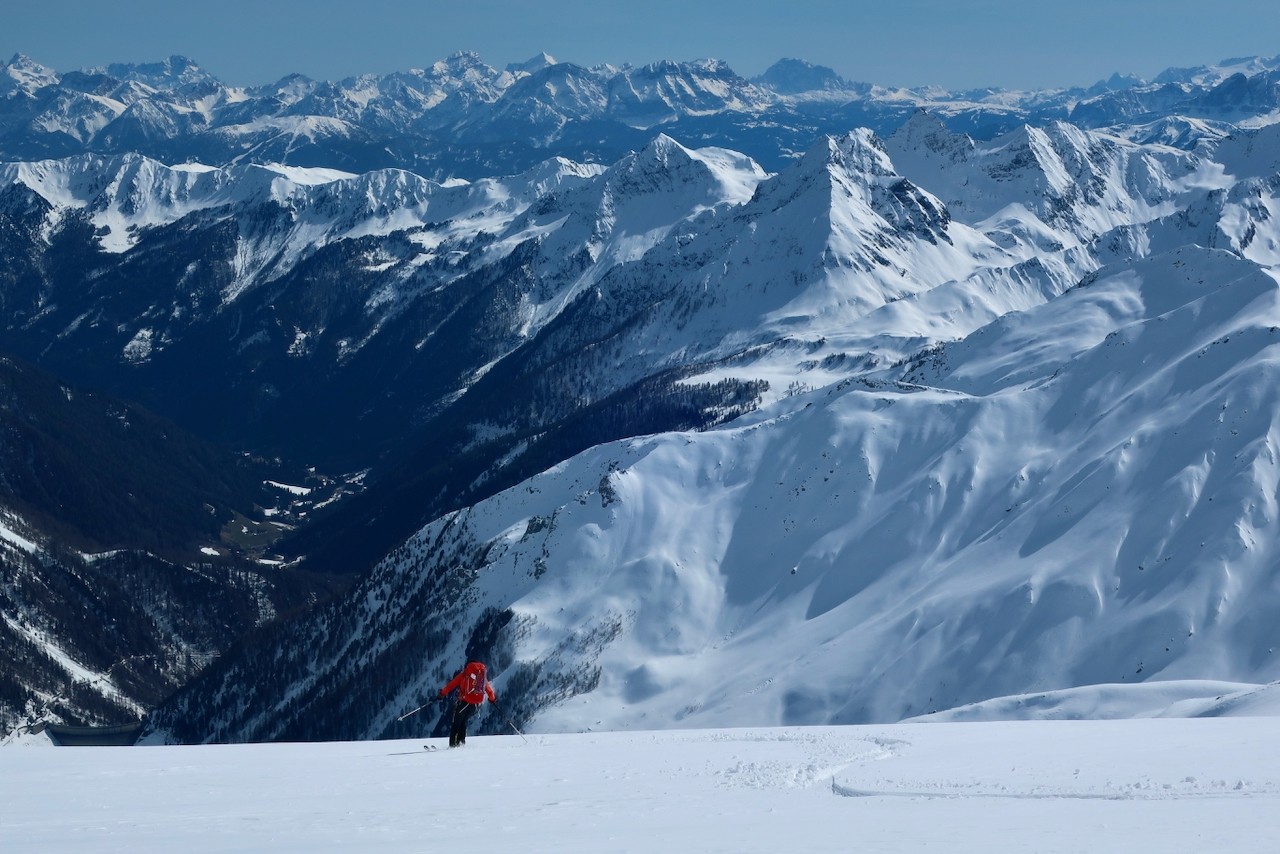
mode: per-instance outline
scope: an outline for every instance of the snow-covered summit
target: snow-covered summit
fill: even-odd
[[[506,70],[514,74],[523,73],[530,74],[557,64],[559,60],[545,52],[542,52],[523,62],[507,64]]]
[[[38,90],[57,84],[60,78],[55,71],[42,65],[23,54],[17,53],[6,63],[0,63],[3,73],[1,85],[7,84],[6,88],[12,87],[8,93],[0,92],[12,97],[14,93],[20,92],[27,97],[33,97]]]

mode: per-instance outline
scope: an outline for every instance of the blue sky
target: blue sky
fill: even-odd
[[[758,74],[779,57],[796,57],[834,68],[849,79],[903,86],[935,84],[956,88],[990,85],[1012,88],[1089,84],[1118,70],[1149,77],[1166,67],[1200,65],[1235,56],[1280,54],[1280,4],[1251,0],[1087,0],[1039,3],[1031,0],[791,0],[634,0],[626,3],[574,0],[363,0],[223,0],[200,4],[171,0],[24,0],[11,3],[0,18],[0,59],[20,52],[61,71],[116,62],[143,62],[183,53],[226,82],[243,85],[272,82],[293,71],[324,79],[421,67],[458,50],[473,50],[497,68],[545,50],[562,60],[588,65],[604,62],[642,64],[660,59],[720,58],[746,77]]]

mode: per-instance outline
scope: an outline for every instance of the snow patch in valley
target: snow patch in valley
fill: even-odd
[[[271,480],[265,480],[265,484],[297,496],[305,496],[310,494],[313,490],[309,487],[287,484]]]
[[[12,520],[8,519],[6,515],[0,515],[0,540],[23,551],[30,553],[35,553],[41,550],[35,542],[16,532],[6,523],[12,524]]]
[[[6,613],[0,615],[10,630],[33,645],[65,671],[74,681],[129,708],[140,717],[144,714],[145,710],[142,706],[129,700],[113,681],[109,672],[100,673],[92,670],[79,663],[61,647],[44,631],[21,620],[15,619]]]

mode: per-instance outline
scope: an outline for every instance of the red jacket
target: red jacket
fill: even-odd
[[[460,690],[460,698],[465,702],[477,705],[481,704],[487,696],[490,702],[496,702],[496,694],[491,684],[486,677],[486,668],[484,664],[476,661],[471,661],[456,676],[441,689],[440,696],[444,697],[455,689]]]

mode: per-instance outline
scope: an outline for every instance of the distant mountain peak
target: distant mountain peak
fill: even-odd
[[[441,76],[462,76],[469,72],[478,72],[487,77],[496,77],[501,73],[488,65],[476,51],[456,51],[442,60],[435,62],[430,68],[431,72]]]
[[[174,54],[159,61],[146,63],[112,63],[105,68],[106,73],[120,79],[139,79],[145,82],[160,82],[171,81],[183,84],[213,78],[193,60],[183,55]]]
[[[506,70],[514,74],[521,73],[533,73],[554,65],[559,64],[557,59],[545,52],[542,52],[523,62],[517,63],[511,63],[506,66]]]
[[[1140,86],[1146,85],[1146,81],[1142,78],[1131,73],[1123,74],[1119,72],[1115,72],[1105,79],[1100,81],[1088,89],[1087,93],[1091,95],[1125,90]]]
[[[758,77],[753,78],[752,82],[769,87],[780,94],[789,95],[821,90],[842,90],[850,88],[851,84],[831,68],[792,58],[785,58],[777,61]]]
[[[0,64],[3,75],[13,80],[15,84],[29,94],[45,86],[56,85],[59,81],[59,76],[55,71],[39,63],[22,53],[15,53],[7,64]]]
[[[725,61],[712,58],[703,58],[690,61],[682,61],[665,59],[646,64],[638,69],[641,74],[656,76],[674,74],[683,74],[693,71],[709,73],[715,75],[725,75],[737,77],[736,73]]]
[[[447,56],[444,61],[451,63],[473,64],[484,62],[478,52],[471,50],[457,50]]]
[[[0,63],[8,67],[25,68],[33,68],[44,69],[44,67],[25,54],[20,52],[15,52],[8,63]]]

